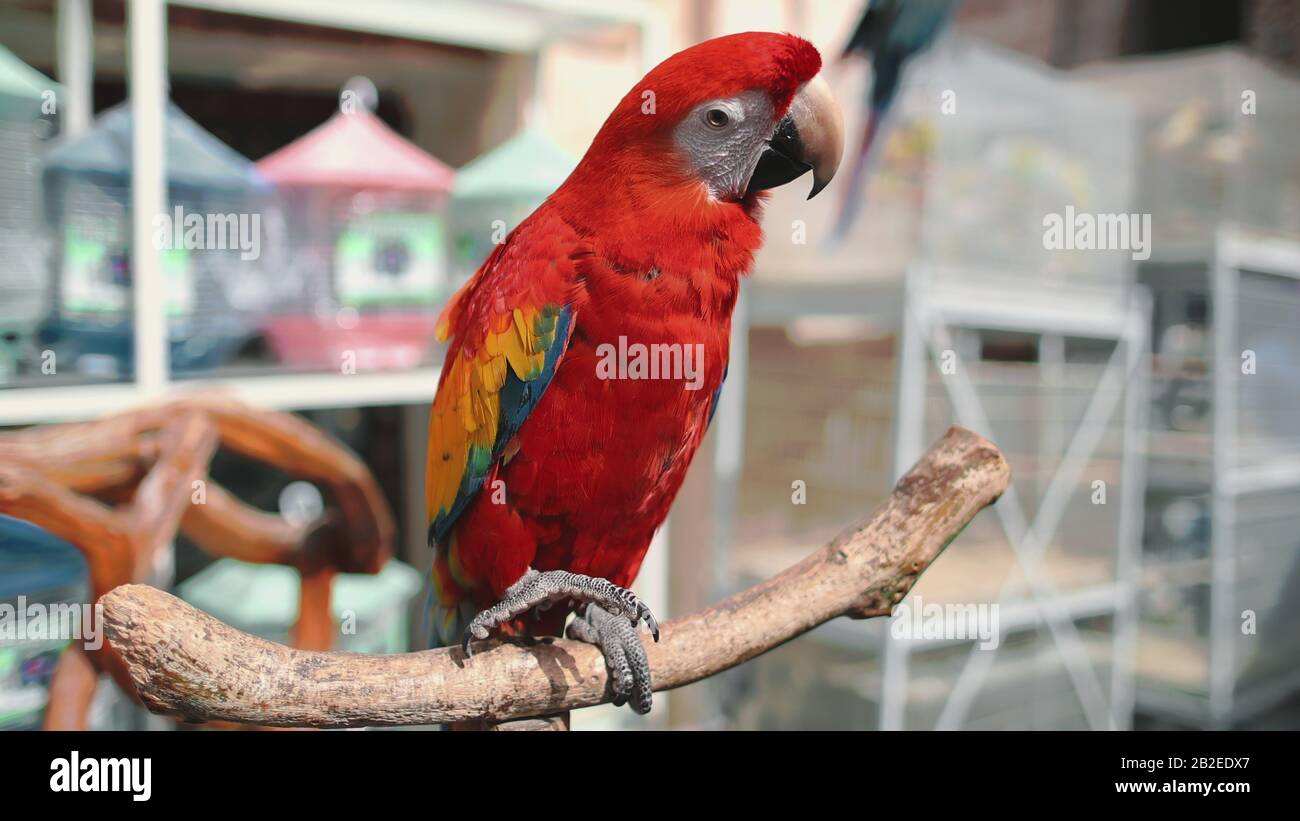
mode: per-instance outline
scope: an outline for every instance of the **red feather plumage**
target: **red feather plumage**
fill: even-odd
[[[461,512],[438,548],[435,579],[443,613],[470,612],[491,604],[529,568],[570,570],[631,586],[655,531],[664,520],[709,424],[713,401],[726,371],[731,320],[742,275],[749,271],[763,237],[757,221],[761,194],[738,201],[715,201],[679,161],[671,140],[672,127],[697,103],[756,87],[766,89],[782,112],[799,86],[819,71],[821,58],[809,43],[791,35],[753,33],[711,40],[668,59],[632,89],[612,113],[572,176],[499,247],[449,307],[444,321],[453,339],[438,399],[448,392],[448,375],[459,358],[471,363],[486,335],[502,328],[511,311],[565,305],[573,316],[567,345],[542,398],[489,469],[483,487]],[[617,346],[620,336],[631,342],[703,346],[703,384],[689,391],[682,380],[600,379],[597,348],[606,343]],[[431,481],[436,481],[440,452],[450,434],[431,422]],[[553,611],[539,628],[554,632],[567,614]],[[497,479],[504,483],[504,504],[491,497]],[[646,92],[652,92],[656,113],[645,114]]]

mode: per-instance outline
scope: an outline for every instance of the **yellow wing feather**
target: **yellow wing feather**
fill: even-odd
[[[427,510],[430,522],[449,511],[455,503],[472,458],[484,458],[495,446],[501,418],[500,392],[506,380],[508,367],[520,380],[534,379],[545,367],[546,352],[553,338],[554,323],[539,322],[540,310],[530,307],[516,309],[498,318],[501,327],[488,330],[480,346],[472,354],[465,348],[448,363],[449,371],[434,401],[430,416],[426,487]]]

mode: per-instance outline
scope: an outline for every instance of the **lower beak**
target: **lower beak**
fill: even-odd
[[[808,196],[809,200],[824,189],[836,173],[842,153],[844,129],[842,115],[825,80],[819,75],[803,85],[796,94],[787,113],[777,125],[752,174],[746,190],[746,195],[783,185],[812,170],[813,186]]]

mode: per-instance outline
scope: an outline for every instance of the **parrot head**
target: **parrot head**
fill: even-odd
[[[749,32],[711,39],[681,51],[655,67],[627,93],[604,124],[579,168],[584,173],[608,181],[623,176],[641,181],[642,194],[653,188],[702,189],[713,203],[740,203],[748,210],[760,200],[763,192],[812,172],[811,199],[829,183],[839,165],[843,143],[843,118],[824,79],[820,78],[821,56],[807,40],[788,34]]]

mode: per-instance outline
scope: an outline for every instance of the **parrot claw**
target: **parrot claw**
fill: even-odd
[[[548,607],[558,601],[571,600],[596,605],[608,616],[621,616],[634,635],[638,624],[644,620],[657,643],[660,636],[659,624],[653,613],[634,593],[605,579],[558,570],[542,572],[530,568],[515,584],[508,588],[502,601],[478,613],[466,628],[462,644],[463,653],[468,657],[472,656],[471,641],[487,639],[492,629],[538,608]]]
[[[643,715],[649,713],[652,705],[652,687],[650,669],[647,656],[634,624],[609,612],[594,603],[588,605],[584,614],[570,622],[567,632],[569,637],[595,645],[601,649],[611,676],[614,705],[619,706],[629,702],[634,712]]]

